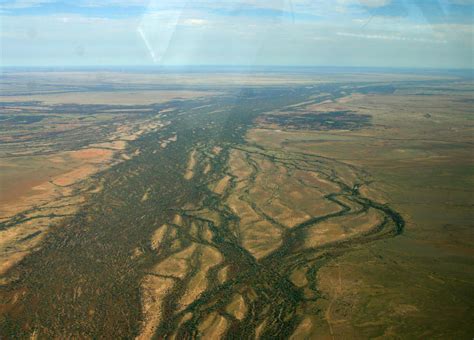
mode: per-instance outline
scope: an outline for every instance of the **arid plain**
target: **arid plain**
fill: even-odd
[[[405,73],[343,70],[331,73],[297,69],[246,73],[232,71],[170,72],[53,72],[9,71],[2,76],[0,104],[0,263],[0,336],[7,338],[265,338],[471,338],[474,301],[473,168],[473,79],[458,73]]]

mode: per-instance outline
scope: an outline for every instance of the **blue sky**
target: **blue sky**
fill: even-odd
[[[49,0],[0,0],[0,29],[1,65],[26,66],[150,65],[285,65],[463,68],[473,68],[474,0],[228,0],[112,0],[108,1],[90,0],[63,1]]]

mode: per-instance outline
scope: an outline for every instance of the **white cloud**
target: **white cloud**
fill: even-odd
[[[391,0],[359,0],[360,4],[364,5],[365,6],[374,8],[378,7],[382,7],[387,5],[391,3]]]
[[[391,0],[338,0],[336,1],[340,4],[348,5],[359,4],[363,6],[373,8],[382,7],[387,5],[391,3]]]
[[[196,18],[187,18],[189,19],[185,19],[183,22],[184,25],[197,26],[201,26],[205,25],[209,23],[208,20]]]
[[[446,40],[438,39],[432,39],[419,37],[407,36],[403,36],[396,34],[373,34],[359,33],[341,32],[337,32],[336,35],[340,36],[357,38],[368,39],[384,40],[395,41],[418,42],[433,43],[439,43],[444,44],[448,42]]]
[[[105,1],[95,0],[87,0],[80,3],[81,6],[90,7],[102,7],[119,6],[123,7],[138,6],[145,6],[151,1],[149,0],[109,0]]]

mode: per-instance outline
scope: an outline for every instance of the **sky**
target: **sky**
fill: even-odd
[[[474,22],[474,0],[195,0],[82,0],[68,1],[46,0],[0,0],[0,66],[104,66],[225,65],[340,66],[412,68],[473,68]]]

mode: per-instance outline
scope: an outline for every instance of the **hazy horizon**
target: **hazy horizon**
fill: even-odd
[[[194,71],[203,70],[225,72],[237,71],[248,72],[256,71],[261,72],[280,71],[305,70],[315,72],[322,71],[332,73],[343,72],[348,70],[355,73],[364,72],[394,72],[398,73],[413,72],[438,72],[445,73],[466,71],[472,73],[474,68],[470,68],[414,67],[353,66],[343,65],[338,66],[330,65],[237,65],[239,64],[232,65],[220,64],[215,65],[207,64],[187,64],[165,65],[150,64],[138,65],[96,65],[92,64],[88,65],[66,65],[0,65],[0,69],[7,71],[14,71],[19,70],[26,71],[30,70],[33,71],[38,70],[55,72],[64,70],[73,71],[112,71],[117,72],[121,71],[126,72],[151,70],[160,71],[174,70],[179,71]]]

